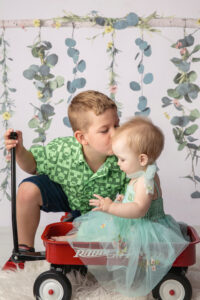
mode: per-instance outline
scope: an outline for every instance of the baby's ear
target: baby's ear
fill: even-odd
[[[144,154],[140,154],[139,157],[139,162],[142,167],[145,167],[148,163],[148,155]]]
[[[85,140],[85,135],[81,130],[77,130],[76,132],[75,130],[74,136],[80,144],[85,145],[89,144],[88,143],[86,139]]]

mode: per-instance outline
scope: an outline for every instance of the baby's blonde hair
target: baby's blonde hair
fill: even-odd
[[[90,121],[87,114],[88,111],[93,111],[97,116],[102,114],[103,113],[108,109],[115,109],[117,112],[117,107],[114,101],[104,94],[97,91],[92,90],[88,90],[80,93],[75,96],[71,102],[71,103],[68,108],[68,115],[72,128],[74,132],[78,130],[87,130],[90,125]]]
[[[125,123],[116,130],[112,140],[113,142],[122,137],[126,135],[127,141],[127,146],[134,151],[137,155],[144,154],[148,155],[148,164],[153,163],[160,155],[163,149],[164,145],[164,136],[160,128],[153,124],[149,118],[143,117],[138,116],[131,119]]]

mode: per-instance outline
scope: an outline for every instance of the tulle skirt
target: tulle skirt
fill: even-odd
[[[107,263],[103,266],[88,266],[90,272],[94,275],[101,285],[110,290],[111,289],[115,290],[126,296],[145,296],[154,288],[167,273],[175,260],[186,247],[188,246],[189,242],[185,240],[180,230],[179,224],[169,215],[164,215],[163,217],[153,220],[145,218],[135,219],[127,219],[114,216],[100,212],[90,212],[78,218],[74,222],[74,229],[78,231],[75,240],[70,241],[91,242],[88,246],[92,248],[92,242],[96,242],[100,243],[103,255],[107,256]],[[87,263],[87,258],[79,256],[85,265]],[[73,248],[73,243],[70,244]],[[78,251],[77,246],[75,251]]]

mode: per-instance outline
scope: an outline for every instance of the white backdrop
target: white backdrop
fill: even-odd
[[[165,206],[166,211],[171,214],[177,219],[193,225],[199,225],[200,199],[193,199],[189,196],[194,190],[193,182],[179,177],[189,174],[190,162],[185,160],[186,155],[185,151],[177,151],[177,146],[175,142],[170,123],[164,116],[164,110],[161,106],[161,98],[167,95],[166,90],[173,86],[173,78],[177,72],[170,59],[178,54],[176,49],[169,47],[183,36],[183,28],[161,28],[162,34],[144,34],[144,38],[152,45],[152,56],[145,61],[145,68],[154,74],[154,82],[145,87],[145,94],[148,98],[148,103],[151,108],[150,118],[163,129],[166,139],[165,148],[158,162]],[[0,0],[0,19],[33,19],[59,17],[63,15],[63,10],[83,16],[96,9],[100,15],[107,17],[122,17],[130,12],[134,12],[143,18],[155,11],[162,16],[168,16],[192,18],[200,18],[199,0],[183,1],[165,1],[154,0],[148,1],[142,0],[136,1],[128,0],[124,1],[120,0],[101,1],[97,0],[69,0],[37,0],[33,1],[21,0],[16,1],[8,0]],[[31,146],[32,141],[35,136],[33,130],[28,127],[28,121],[32,118],[33,110],[30,103],[37,103],[36,90],[31,81],[25,79],[22,74],[25,69],[36,62],[27,46],[32,44],[38,29],[34,28],[20,29],[6,29],[5,39],[10,42],[9,55],[13,60],[9,76],[11,85],[18,90],[13,96],[16,104],[15,113],[12,119],[12,127],[23,131],[24,139],[24,144],[27,148]],[[117,56],[118,90],[115,98],[123,104],[122,115],[122,122],[134,114],[137,109],[137,99],[140,94],[129,89],[129,82],[139,77],[134,59],[136,53],[135,38],[140,35],[138,29],[129,29],[117,32],[116,47],[122,51]],[[109,94],[108,85],[108,73],[106,69],[109,64],[109,59],[106,53],[106,46],[109,39],[100,37],[93,42],[86,39],[100,32],[98,28],[82,28],[75,31],[75,35],[80,53],[80,57],[86,61],[87,66],[84,76],[87,80],[87,84],[84,89],[94,89]],[[56,53],[59,57],[59,61],[54,69],[53,73],[64,76],[66,81],[72,78],[72,63],[66,53],[65,38],[71,37],[71,28],[61,28],[57,30],[50,28],[42,28],[42,39],[50,41],[53,46],[51,53]],[[63,124],[62,120],[67,111],[67,99],[69,95],[64,87],[54,92],[54,103],[58,102],[62,97],[66,100],[55,107],[55,115],[47,137],[47,142],[56,137],[61,136],[71,135],[72,131]],[[10,201],[1,197],[0,206],[0,226],[10,226]],[[46,224],[54,221],[58,221],[60,214],[42,214],[41,224]],[[17,183],[27,175],[17,168]],[[198,63],[196,69],[200,79],[200,68]],[[199,97],[194,106],[199,108]],[[0,135],[3,136],[3,127],[0,127]],[[200,40],[199,32],[195,41]],[[195,30],[187,29],[188,34]],[[2,155],[0,160],[2,164]]]

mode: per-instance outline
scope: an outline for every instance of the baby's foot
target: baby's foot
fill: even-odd
[[[53,236],[49,239],[56,241],[67,241],[67,236]]]
[[[58,241],[67,241],[73,238],[75,238],[76,234],[77,233],[72,234],[63,236],[53,236],[52,235],[51,240]]]

